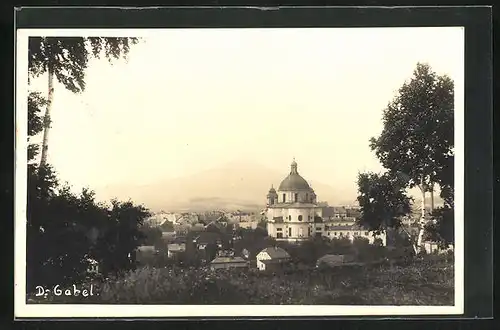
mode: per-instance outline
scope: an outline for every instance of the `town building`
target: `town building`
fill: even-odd
[[[200,234],[193,239],[193,243],[195,244],[196,248],[200,250],[204,250],[210,244],[215,246],[219,249],[223,249],[223,240],[221,235],[217,233],[211,232],[200,232]]]
[[[256,259],[257,268],[262,271],[269,270],[276,270],[282,268],[288,264],[291,260],[290,256],[287,251],[281,248],[277,247],[269,247],[264,249],[257,254]]]
[[[212,270],[223,269],[244,268],[249,268],[248,261],[247,261],[241,257],[233,257],[219,256],[210,262],[210,266]]]
[[[258,222],[256,221],[249,221],[247,222],[240,222],[237,224],[237,228],[248,229],[256,229],[258,225]]]
[[[172,258],[179,254],[179,253],[187,251],[186,250],[186,244],[184,243],[173,243],[167,245],[167,253],[169,258]]]
[[[359,210],[349,210],[344,207],[332,207],[324,203],[318,203],[315,192],[304,178],[299,174],[297,162],[293,160],[288,176],[281,182],[277,190],[272,186],[267,195],[266,214],[268,235],[279,241],[299,242],[317,236],[322,236],[331,238],[340,237],[347,237],[351,239],[357,236],[364,236],[372,242],[377,238],[382,239],[382,245],[386,244],[385,234],[374,236],[356,225],[356,219],[359,215]]]

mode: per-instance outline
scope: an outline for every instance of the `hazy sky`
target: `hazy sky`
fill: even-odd
[[[348,29],[172,29],[150,34],[131,49],[128,62],[120,61],[111,66],[107,60],[92,60],[87,71],[85,92],[76,96],[56,84],[48,158],[62,178],[79,189],[85,185],[97,190],[104,185],[118,183],[139,184],[191,174],[232,161],[248,159],[287,174],[291,160],[295,157],[305,178],[344,188],[348,186],[356,190],[355,181],[358,171],[382,169],[368,145],[370,137],[378,135],[382,127],[382,111],[406,79],[410,78],[417,62],[428,62],[437,73],[450,75],[456,82],[463,79],[463,36],[461,28],[352,28]],[[46,92],[46,76],[33,83]]]

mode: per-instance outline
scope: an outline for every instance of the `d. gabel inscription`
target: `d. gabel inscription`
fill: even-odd
[[[77,297],[79,296],[84,297],[88,297],[98,295],[94,290],[94,286],[92,284],[86,288],[85,286],[79,287],[75,284],[70,287],[63,288],[59,285],[56,285],[51,288],[48,287],[38,286],[35,287],[36,292],[35,296],[38,297],[42,297],[42,296],[46,298],[50,295],[57,296],[73,296]]]

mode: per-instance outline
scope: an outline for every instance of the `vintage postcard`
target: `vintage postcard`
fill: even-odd
[[[417,315],[462,314],[464,306],[463,180],[464,148],[464,29],[460,27],[359,28],[77,29],[21,29],[17,30],[16,81],[16,145],[15,312],[17,317],[157,317]]]

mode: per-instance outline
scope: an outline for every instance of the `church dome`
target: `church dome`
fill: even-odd
[[[298,174],[297,168],[297,164],[294,159],[291,165],[291,171],[289,175],[282,181],[278,189],[280,191],[302,191],[306,190],[311,192],[312,190],[307,182],[303,177]]]

